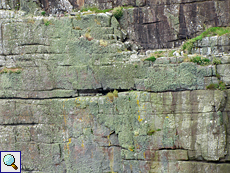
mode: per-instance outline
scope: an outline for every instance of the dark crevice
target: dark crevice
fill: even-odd
[[[182,160],[188,162],[193,162],[206,163],[220,164],[230,163],[230,161],[222,160],[213,161],[201,160],[192,160],[188,159],[190,160]]]
[[[154,21],[156,22],[143,23],[141,24],[144,25],[148,25],[155,24],[160,22],[162,21]]]
[[[37,43],[26,43],[24,44],[20,44],[17,46],[36,46],[40,45],[45,46],[50,46],[48,45]]]
[[[105,95],[110,92],[114,92],[112,91],[117,90],[118,92],[122,92],[131,91],[127,89],[109,89],[103,90],[103,88],[99,88],[97,89],[83,89],[77,90],[77,91],[79,95],[82,94],[100,94]]]
[[[18,126],[23,125],[24,127],[24,125],[28,126],[32,126],[40,124],[38,123],[16,123],[14,124],[0,124],[2,126]]]

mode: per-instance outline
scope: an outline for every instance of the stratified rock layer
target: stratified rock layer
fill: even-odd
[[[134,41],[145,49],[168,48],[177,47],[181,44],[183,40],[196,36],[199,32],[203,31],[205,27],[216,26],[228,26],[230,22],[229,16],[230,8],[229,0],[224,0],[220,1],[216,0],[211,1],[209,0],[170,0],[166,1],[158,0],[146,0],[148,1],[140,0],[120,0],[114,1],[106,0],[102,1],[98,0],[83,0],[79,1],[69,0],[42,0],[38,2],[37,1],[27,0],[16,1],[10,0],[9,1],[3,0],[0,5],[3,9],[20,9],[31,13],[38,14],[36,9],[43,9],[49,14],[59,14],[65,12],[70,12],[74,9],[79,9],[85,6],[95,6],[101,9],[110,9],[119,6],[131,6],[135,8],[124,10],[124,14],[120,21],[121,27],[128,32],[130,40]]]
[[[155,54],[152,50],[147,51],[145,56],[138,52],[138,44],[134,44],[136,37],[122,21],[128,16],[137,23],[139,18],[132,18],[138,10],[140,14],[141,8],[127,9],[120,23],[110,13],[102,14],[74,14],[77,16],[51,17],[31,16],[31,11],[26,9],[25,3],[19,7],[24,7],[25,11],[0,10],[0,143],[0,151],[22,151],[22,172],[28,172],[39,173],[43,172],[98,173],[132,172],[136,173],[175,172],[213,172],[218,173],[227,172],[230,168],[230,120],[230,74],[229,70],[230,56],[227,51],[219,56],[221,64],[203,66],[190,62],[184,62],[187,58],[182,55],[167,57],[158,57],[155,62],[143,60]],[[229,37],[222,36],[214,38],[206,38],[195,44],[200,44],[199,51],[213,45],[205,44],[205,40],[215,40],[225,40],[216,45],[220,51],[229,46]],[[226,90],[204,90],[211,84],[219,85],[221,81],[225,83]],[[104,96],[107,92],[114,89],[119,90],[118,96]],[[146,17],[145,26],[151,26],[152,17]],[[34,1],[27,1],[33,5],[32,11],[38,7]],[[148,47],[148,43],[144,44],[137,38],[137,42]],[[138,23],[140,29],[147,33],[142,27],[142,23]],[[5,9],[9,9],[14,6],[7,6],[1,5]],[[126,40],[129,35],[133,42]],[[152,24],[162,25],[161,21]],[[127,31],[120,29],[122,24]],[[68,1],[59,1],[66,5]],[[127,15],[130,11],[134,15]],[[217,3],[225,3],[224,0]],[[185,3],[180,6],[188,5]]]
[[[208,161],[229,161],[229,113],[229,96],[230,92],[216,91],[204,91],[164,92],[166,93],[132,92],[123,92],[111,100],[105,96],[85,97],[80,97],[68,99],[25,100],[19,99],[13,99],[1,100],[1,150],[18,150],[22,151],[22,166],[23,170],[47,172],[113,172],[161,172],[162,169],[165,172],[191,172],[191,171],[212,169],[213,172],[222,172],[230,168],[230,164],[205,163]]]

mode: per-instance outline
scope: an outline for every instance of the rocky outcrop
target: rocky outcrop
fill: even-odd
[[[155,62],[147,61],[142,61],[149,55],[138,55],[136,50],[129,51],[131,45],[126,42],[121,42],[122,33],[119,29],[119,24],[115,18],[107,14],[91,14],[79,16],[59,18],[51,17],[48,18],[44,17],[24,17],[19,20],[16,18],[2,20],[1,28],[2,44],[0,48],[1,55],[0,59],[2,70],[0,92],[1,97],[37,98],[62,97],[78,96],[78,91],[91,90],[103,90],[120,89],[127,90],[131,89],[136,90],[145,90],[157,92],[204,89],[216,79],[216,68],[226,84],[229,84],[229,74],[218,69],[227,67],[229,64],[223,65],[215,65],[203,66],[197,65],[191,62],[183,62],[184,57],[164,57],[158,58]],[[14,68],[20,68],[22,73],[3,73],[5,68],[9,71]],[[13,16],[17,14],[9,12],[9,16]],[[225,56],[229,59],[228,55]]]
[[[132,16],[143,7],[127,10],[119,22],[112,14],[74,13],[75,16],[54,17],[32,16],[29,11],[16,11],[4,9],[0,11],[0,150],[9,151],[13,150],[22,151],[22,172],[78,172],[83,173],[136,172],[214,172],[218,173],[227,172],[230,168],[230,125],[229,121],[230,117],[230,76],[229,69],[230,57],[229,52],[223,52],[219,56],[221,63],[202,66],[192,62],[185,62],[187,57],[176,51],[174,56],[170,56],[172,50],[149,50],[141,53],[139,43],[143,45],[139,39],[135,45],[136,35],[130,34],[129,26],[121,23],[128,15],[133,20]],[[205,90],[209,84],[218,84],[221,80],[227,86],[214,90]],[[157,56],[158,52],[165,52],[164,57],[159,57],[153,62],[144,60],[153,55]],[[104,96],[115,89],[119,91],[118,96]],[[226,47],[225,42],[218,42],[218,46]],[[161,25],[161,22],[157,22],[153,25]],[[216,39],[222,41],[223,36]],[[35,9],[40,10],[36,5]],[[188,4],[183,2],[183,6]],[[149,17],[149,21],[153,20]]]
[[[63,0],[59,1],[55,0],[45,0],[37,1],[27,0],[29,1],[22,0],[20,1],[2,1],[1,6],[6,9],[12,8],[21,9],[33,13],[38,9],[43,9],[49,14],[58,14],[66,12],[70,12],[74,9],[79,9],[84,6],[96,6],[102,9],[108,9],[120,6],[130,6],[135,7],[124,10],[124,14],[120,21],[121,27],[128,32],[129,40],[134,41],[145,49],[150,49],[169,48],[178,47],[186,39],[196,36],[206,28],[204,27],[217,26],[228,26],[230,22],[229,15],[230,5],[228,0],[218,1],[217,0],[213,1],[208,0],[200,1],[183,0],[165,1],[160,0],[154,1],[145,1],[141,0],[129,1],[124,0],[114,1],[107,1],[89,0],[83,1]]]
[[[229,155],[229,91],[225,92],[219,91],[201,91],[166,92],[162,93],[136,92],[137,91],[118,93],[118,97],[111,100],[104,96],[86,97],[80,97],[69,99],[43,99],[39,100],[29,99],[1,99],[1,129],[0,133],[1,137],[1,150],[18,150],[22,151],[22,169],[26,172],[34,171],[39,172],[99,172],[162,172],[193,172],[207,170],[218,173],[226,172],[230,168],[230,164],[222,162],[228,162],[230,158]]]
[[[224,53],[228,54],[226,53],[230,52],[230,36],[228,33],[227,35],[219,36],[206,37],[201,40],[198,40],[198,41],[194,43],[194,47],[192,51],[193,54],[198,54],[207,55],[211,56],[212,55],[218,56],[218,54],[222,55]]]

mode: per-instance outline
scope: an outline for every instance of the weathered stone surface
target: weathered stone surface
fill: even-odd
[[[192,168],[188,167],[187,163],[194,163],[189,160],[200,160],[213,161],[224,160],[227,153],[226,146],[227,146],[226,139],[227,132],[225,127],[229,123],[223,110],[222,106],[226,105],[226,95],[221,91],[191,91],[158,93],[138,92],[133,91],[118,93],[118,97],[112,101],[104,96],[98,97],[79,97],[71,99],[59,99],[39,100],[35,101],[29,100],[17,100],[13,99],[5,101],[1,99],[1,144],[7,144],[9,149],[12,147],[18,150],[22,151],[22,165],[24,170],[52,172],[52,169],[58,172],[68,171],[93,172],[121,172],[134,170],[144,172],[154,171],[166,168],[171,171],[178,170],[172,166],[178,163],[182,170],[192,170],[201,169],[199,165],[204,169],[212,164],[206,165],[197,162]],[[225,164],[220,167],[216,165],[217,172],[221,169],[228,169],[229,164]],[[5,133],[5,128],[9,125],[11,132]],[[153,134],[147,135],[150,130],[154,130]],[[102,165],[100,168],[96,165]],[[15,135],[15,139],[11,137]]]
[[[112,2],[80,1],[27,1],[21,0],[19,11],[7,10],[0,10],[0,149],[4,151],[17,150],[22,152],[22,172],[72,172],[118,173],[127,172],[214,172],[219,173],[228,171],[230,158],[230,93],[229,89],[223,91],[219,90],[205,90],[208,85],[214,83],[219,84],[221,79],[229,87],[229,62],[228,53],[229,40],[226,36],[206,38],[196,44],[208,53],[218,52],[218,56],[221,60],[221,64],[215,65],[201,66],[191,62],[186,62],[185,56],[179,56],[179,50],[171,57],[158,57],[155,62],[144,60],[157,52],[152,50],[146,52],[140,51],[141,46],[145,48],[169,47],[178,46],[185,37],[193,36],[203,28],[202,23],[212,26],[224,26],[229,23],[229,4],[224,1],[203,1],[198,3],[190,1],[183,2],[171,1],[120,1]],[[101,14],[87,14],[75,13],[75,16],[55,17],[47,17],[48,13],[57,14],[61,11],[69,12],[74,8],[78,8],[84,4],[94,4],[102,8],[110,8],[120,5],[132,5],[136,7],[124,10],[124,16],[118,21],[111,13]],[[16,7],[18,1],[1,1],[0,6],[4,9],[11,9]],[[119,90],[118,97],[111,98],[104,96],[107,92],[114,89]],[[41,16],[41,8],[46,11],[46,17]],[[37,7],[40,2],[44,5]],[[128,92],[128,90],[140,90]]]
[[[194,48],[192,49],[192,53],[200,54],[205,55],[210,55],[208,56],[214,55],[218,56],[224,53],[228,53],[230,50],[230,35],[228,34],[226,34],[222,36],[219,36],[205,37],[195,43],[194,44]],[[228,59],[228,55],[227,55],[223,57],[223,63],[227,63],[228,62],[227,57]]]
[[[36,18],[25,17],[22,21],[15,19],[2,21],[2,46],[1,50],[2,54],[0,61],[3,70],[6,66],[8,69],[19,67],[22,69],[21,73],[4,73],[0,74],[0,97],[7,97],[34,98],[45,98],[77,96],[77,90],[96,89],[101,88],[105,90],[110,89],[133,89],[154,91],[187,90],[204,89],[209,83],[205,82],[204,77],[212,77],[215,73],[214,66],[198,66],[193,63],[183,62],[183,57],[166,57],[158,58],[154,63],[143,61],[147,56],[137,55],[137,51],[126,51],[125,43],[121,42],[116,39],[112,40],[107,40],[103,39],[105,35],[113,34],[116,38],[121,39],[119,24],[115,18],[105,14],[92,14],[79,17],[68,17],[59,19],[51,17],[49,18],[44,17]],[[228,83],[229,74],[219,72],[221,65],[218,65],[218,71],[227,85]]]
[[[228,26],[229,22],[229,0],[217,1],[218,0],[212,1],[183,1],[175,0],[166,2],[161,0],[154,1],[120,0],[112,2],[107,0],[103,1],[93,0],[82,1],[66,0],[59,1],[57,0],[48,0],[34,1],[30,0],[12,1],[14,0],[7,1],[3,0],[0,5],[3,9],[19,9],[24,10],[30,13],[36,13],[37,10],[44,9],[49,14],[59,14],[65,12],[69,13],[74,9],[79,9],[85,6],[95,6],[101,9],[110,9],[119,6],[132,6],[136,8],[124,9],[124,14],[120,21],[121,27],[127,31],[130,40],[132,40],[136,42],[146,49],[161,48],[170,48],[179,46],[184,39],[194,37],[199,32],[204,30],[205,26]],[[207,53],[206,51],[202,50],[203,52]]]

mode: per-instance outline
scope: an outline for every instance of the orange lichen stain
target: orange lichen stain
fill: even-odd
[[[138,115],[138,120],[140,123],[143,119],[140,118],[140,115]]]
[[[168,116],[165,118],[170,118]]]
[[[113,148],[111,152],[109,152],[109,157],[110,163],[109,164],[111,172],[112,173],[117,173],[113,171],[114,161],[113,157],[114,159],[114,152]]]
[[[91,158],[93,158],[93,151],[91,149]]]
[[[143,105],[143,109],[145,109],[145,105]]]
[[[84,141],[82,139],[82,142],[81,147],[84,148]]]
[[[129,148],[130,151],[135,151],[131,148]]]
[[[67,147],[68,153],[69,155],[69,145],[71,142],[71,138],[69,138],[69,142],[67,143]]]
[[[146,156],[144,151],[143,154],[143,156],[146,160]]]
[[[111,146],[110,135],[107,136],[109,142],[109,146]]]
[[[140,106],[139,104],[139,100],[137,100],[137,105]]]
[[[65,100],[63,103],[63,114],[65,125],[66,127],[67,121],[65,113]]]

